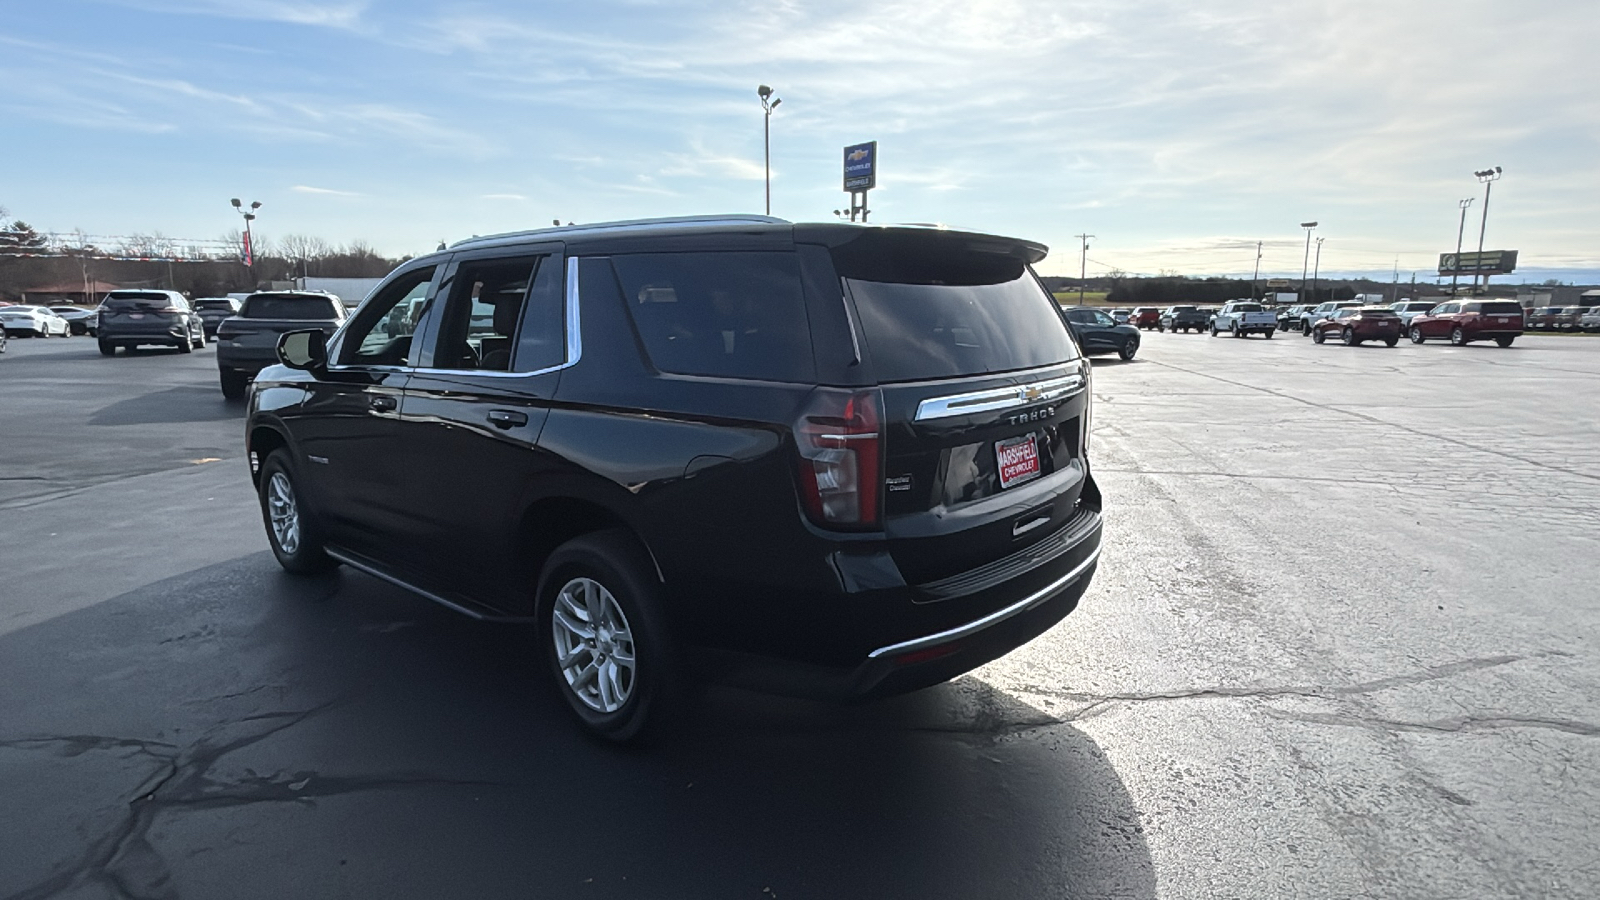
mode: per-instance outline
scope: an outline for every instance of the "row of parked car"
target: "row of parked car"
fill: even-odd
[[[1600,307],[1589,307],[1569,306],[1567,307],[1539,307],[1528,310],[1525,318],[1527,330],[1552,331],[1580,331],[1592,333],[1600,332]]]

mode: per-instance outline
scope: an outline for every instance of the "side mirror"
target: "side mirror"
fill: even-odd
[[[281,335],[276,346],[276,351],[279,361],[289,368],[313,372],[325,369],[327,364],[326,333],[319,329],[291,331]]]

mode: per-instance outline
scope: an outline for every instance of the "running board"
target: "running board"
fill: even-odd
[[[376,564],[368,562],[353,554],[329,546],[325,551],[331,558],[367,574],[413,593],[458,613],[478,621],[517,624],[533,624],[537,617],[507,616],[484,611],[453,601],[433,592],[406,581],[379,568]]]

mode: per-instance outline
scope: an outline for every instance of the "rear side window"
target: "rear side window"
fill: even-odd
[[[331,298],[321,296],[260,294],[247,298],[239,314],[245,318],[305,320],[323,320],[340,318],[334,302]]]
[[[797,382],[816,380],[810,332],[801,286],[798,259],[789,252],[701,252],[628,254],[611,257],[630,313],[653,366],[668,373]]]
[[[893,382],[971,376],[1046,366],[1077,358],[1077,350],[1054,299],[1043,289],[1020,257],[931,242],[907,242],[855,254],[834,251],[836,265],[848,286],[878,381]]]
[[[1486,302],[1482,304],[1482,312],[1486,314],[1501,315],[1510,315],[1521,314],[1523,310],[1520,304],[1512,301],[1502,301],[1500,302]]]

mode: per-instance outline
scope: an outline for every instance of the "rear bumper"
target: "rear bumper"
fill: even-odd
[[[1087,526],[1073,530],[1072,538],[1042,564],[1010,573],[1005,568],[1019,569],[1017,561],[1007,560],[922,588],[925,597],[929,588],[958,592],[981,584],[982,595],[1000,600],[985,613],[938,630],[909,637],[871,649],[854,666],[830,666],[728,650],[697,648],[689,656],[700,672],[722,683],[779,694],[837,701],[858,701],[899,694],[942,683],[1003,656],[1053,627],[1074,610],[1097,570],[1102,540],[1102,524],[1097,511]],[[1012,575],[997,584],[991,584],[998,573]]]

